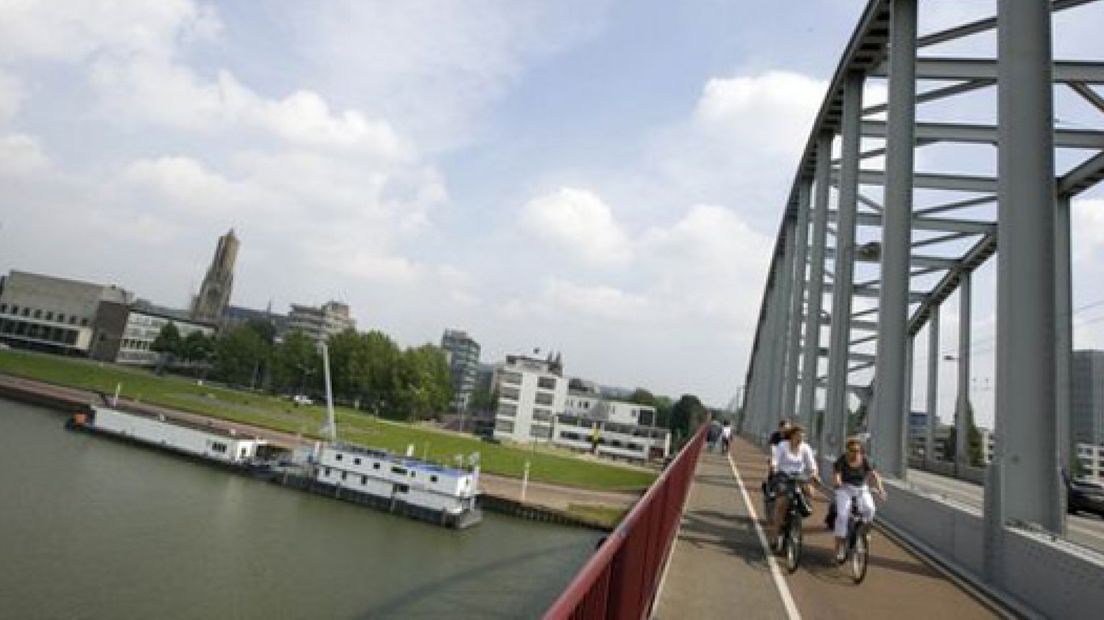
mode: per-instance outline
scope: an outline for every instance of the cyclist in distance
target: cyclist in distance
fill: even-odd
[[[872,480],[875,486],[875,492],[884,500],[886,495],[882,481],[871,460],[866,456],[861,441],[856,436],[847,439],[845,453],[838,458],[834,465],[834,475],[836,519],[834,529],[836,558],[837,562],[843,562],[846,556],[846,540],[852,502],[853,498],[859,502],[859,508],[863,521],[869,524],[874,519],[875,507],[867,480]]]
[[[797,478],[804,478],[802,485],[805,501],[811,501],[812,495],[811,482],[819,477],[816,462],[812,449],[804,440],[804,429],[797,424],[785,430],[784,439],[771,449],[771,471]],[[788,499],[782,488],[777,487],[774,513],[770,519],[769,527],[772,546],[777,546],[777,538],[779,525],[784,518],[788,507]],[[780,487],[782,482],[777,483]]]

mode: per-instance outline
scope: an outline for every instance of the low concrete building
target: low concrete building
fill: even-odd
[[[571,390],[565,401],[565,412],[555,418],[553,443],[576,450],[591,452],[601,456],[638,461],[664,458],[670,454],[670,430],[656,426],[656,411],[653,407],[625,401],[605,398],[595,393]]]
[[[310,337],[319,343],[324,342],[330,337],[348,329],[356,329],[356,323],[350,314],[350,309],[347,304],[335,301],[330,301],[319,307],[292,304],[287,323],[287,331],[299,331]]]
[[[13,271],[8,275],[0,279],[0,340],[15,346],[57,353],[87,356],[95,340],[95,327],[102,303],[129,304],[132,297],[130,293],[119,287],[17,271]]]

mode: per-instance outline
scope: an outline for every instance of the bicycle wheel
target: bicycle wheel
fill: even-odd
[[[802,533],[801,520],[795,515],[791,520],[790,526],[787,530],[785,540],[785,550],[786,568],[789,573],[795,572],[799,564],[802,551]]]
[[[867,570],[869,550],[869,538],[865,528],[861,528],[855,535],[850,559],[851,576],[855,584],[861,583],[865,577]]]

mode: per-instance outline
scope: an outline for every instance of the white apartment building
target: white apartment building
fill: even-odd
[[[597,394],[586,392],[570,391],[566,399],[564,414],[556,416],[553,443],[573,449],[590,452],[603,456],[641,461],[666,458],[670,450],[670,433],[668,429],[655,427],[656,411],[654,407],[604,398]]]
[[[330,337],[348,329],[356,329],[356,323],[350,314],[350,309],[348,305],[337,301],[330,301],[319,307],[315,307],[292,304],[288,317],[287,324],[288,331],[299,331],[310,337],[319,343],[324,342]]]
[[[555,416],[563,412],[567,393],[567,380],[562,377],[562,366],[558,361],[533,359],[523,356],[507,356],[507,360],[496,368],[493,383],[498,396],[498,405],[495,417],[493,438],[522,442],[538,441],[547,442],[552,439]]]

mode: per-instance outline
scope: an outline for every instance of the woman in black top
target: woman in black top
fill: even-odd
[[[858,438],[853,437],[848,439],[845,453],[835,462],[834,473],[836,516],[834,531],[836,542],[836,560],[842,562],[845,555],[845,542],[852,501],[858,501],[863,520],[868,523],[874,519],[875,507],[867,481],[873,480],[877,494],[884,500],[885,492],[881,479],[872,462],[865,454],[861,442]]]

